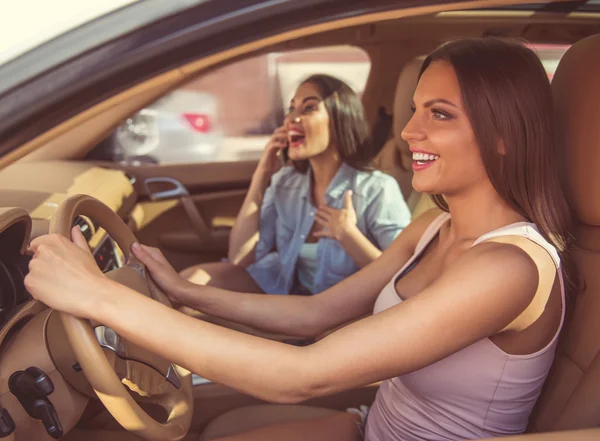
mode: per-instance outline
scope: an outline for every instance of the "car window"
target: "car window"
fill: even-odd
[[[570,45],[561,45],[539,44],[533,44],[528,46],[535,51],[542,62],[550,81],[552,81],[555,72],[560,60],[566,51],[569,49]]]
[[[158,100],[124,121],[113,134],[98,147],[90,157],[122,162],[135,165],[156,164],[222,162],[254,160],[259,158],[270,135],[283,121],[284,110],[299,83],[312,74],[323,73],[337,77],[344,81],[360,95],[365,87],[370,68],[370,60],[364,50],[350,46],[336,46],[323,48],[280,53],[271,53],[257,56],[230,64],[203,75]]]

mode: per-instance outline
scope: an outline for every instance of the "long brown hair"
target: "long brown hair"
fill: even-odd
[[[363,105],[354,91],[344,82],[334,77],[323,74],[315,74],[304,80],[301,84],[309,83],[315,85],[320,91],[330,119],[330,140],[336,144],[341,160],[356,169],[364,171],[371,169],[370,163],[374,155],[371,139],[369,135],[369,128],[365,118]],[[298,171],[305,172],[308,168],[308,160],[292,162]]]
[[[445,61],[451,64],[457,76],[465,109],[472,126],[486,172],[494,188],[507,204],[524,217],[537,225],[543,237],[556,246],[562,261],[566,280],[570,287],[574,287],[575,271],[569,252],[572,241],[572,217],[562,186],[560,157],[553,130],[553,103],[550,85],[542,63],[534,52],[518,42],[495,38],[469,38],[444,44],[426,58],[421,69],[420,77],[432,62]],[[442,210],[448,211],[448,207],[442,195],[431,195],[434,201]],[[503,148],[501,153],[498,147],[500,141]]]

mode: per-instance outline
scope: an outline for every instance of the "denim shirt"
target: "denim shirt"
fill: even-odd
[[[302,246],[305,242],[313,226],[316,210],[311,200],[311,172],[301,173],[290,166],[283,168],[274,175],[264,197],[260,217],[259,241],[256,248],[255,263],[247,267],[249,273],[266,294],[293,294],[296,280],[296,263]],[[353,205],[357,216],[357,226],[370,242],[381,250],[386,249],[411,219],[411,214],[404,200],[397,182],[393,177],[378,171],[361,172],[343,163],[326,191],[325,200],[330,207],[339,209],[344,208],[344,192],[352,190]],[[336,239],[322,238],[318,241],[317,254],[318,269],[311,289],[311,293],[319,293],[348,277],[359,269],[353,259]]]

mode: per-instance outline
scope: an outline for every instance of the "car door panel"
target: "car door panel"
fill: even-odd
[[[252,174],[256,166],[256,161],[239,162],[136,166],[102,162],[103,166],[119,169],[127,173],[135,182],[135,186],[138,197],[138,204],[129,217],[128,221],[141,243],[160,248],[177,270],[202,262],[219,261],[227,256],[229,235],[247,191]]]

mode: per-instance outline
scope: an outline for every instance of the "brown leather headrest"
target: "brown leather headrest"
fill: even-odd
[[[565,160],[569,199],[580,221],[586,225],[600,226],[600,34],[579,41],[566,52],[559,64],[552,83],[558,141]]]

